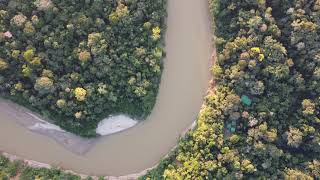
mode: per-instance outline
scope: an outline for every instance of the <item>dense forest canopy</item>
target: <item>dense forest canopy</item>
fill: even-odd
[[[217,55],[212,69],[215,85],[208,94],[205,99],[204,105],[199,114],[196,128],[188,133],[185,138],[180,141],[177,148],[153,170],[140,179],[196,180],[201,179],[270,179],[311,180],[320,178],[320,47],[320,0],[209,0],[215,35],[214,41],[217,49]],[[21,179],[56,178],[80,179],[80,177],[67,174],[57,170],[37,169],[23,167],[18,170],[21,164],[9,162],[6,158],[0,157],[0,177],[8,178],[15,177],[17,172],[22,172]],[[2,69],[9,68],[8,61],[4,60],[0,64]],[[82,89],[78,89],[79,94],[76,98],[82,99]]]
[[[121,113],[127,114],[132,117],[142,119],[148,115],[153,108],[158,90],[162,69],[164,23],[166,15],[166,0],[27,0],[8,0],[0,2],[0,94],[34,110],[51,119],[63,128],[83,136],[94,136],[98,122],[109,115]]]
[[[217,52],[216,62],[212,68],[216,85],[205,99],[204,106],[199,115],[197,128],[181,140],[178,147],[169,158],[164,160],[157,169],[150,172],[144,179],[250,179],[320,179],[320,47],[320,0],[209,0],[215,29]]]

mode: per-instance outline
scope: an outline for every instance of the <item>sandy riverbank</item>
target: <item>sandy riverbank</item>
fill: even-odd
[[[65,131],[58,126],[51,123],[42,119],[39,115],[25,108],[11,102],[11,101],[0,99],[0,109],[14,120],[14,121],[30,131],[44,135],[53,139],[61,145],[67,149],[75,153],[80,154],[84,154],[89,151],[89,149],[93,147],[101,137],[88,139],[80,137],[71,133]],[[111,116],[101,121],[98,126],[96,130],[98,135],[105,136],[120,132],[131,128],[139,122],[124,115],[118,115],[116,116]]]
[[[166,37],[166,48],[167,56],[163,63],[165,67],[157,101],[154,109],[149,117],[144,121],[125,131],[104,137],[100,138],[89,146],[93,147],[88,150],[85,149],[78,152],[87,152],[82,155],[72,152],[64,147],[54,139],[32,132],[13,121],[11,116],[6,114],[5,110],[0,109],[0,149],[9,152],[25,159],[30,159],[47,164],[58,166],[84,174],[93,175],[112,175],[119,176],[127,174],[131,174],[153,166],[175,146],[181,134],[196,118],[202,103],[205,93],[207,89],[210,76],[209,72],[210,58],[212,50],[209,14],[208,9],[208,2],[205,0],[198,1],[190,0],[170,0],[168,10],[169,15],[168,20],[168,27]],[[20,114],[16,114],[17,118],[21,118]]]

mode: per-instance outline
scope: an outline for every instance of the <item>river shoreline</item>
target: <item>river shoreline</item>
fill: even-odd
[[[138,121],[133,120],[126,116],[122,115],[115,116],[109,117],[101,121],[98,126],[96,131],[100,136],[93,138],[85,138],[66,131],[54,124],[41,118],[41,116],[24,107],[14,103],[9,100],[1,99],[0,97],[0,109],[6,113],[11,119],[24,128],[29,130],[35,133],[46,136],[54,140],[65,148],[72,152],[80,155],[84,155],[86,153],[98,142],[100,138],[127,130],[137,125]]]
[[[2,155],[7,158],[11,161],[22,161],[22,163],[30,167],[35,168],[45,168],[50,169],[53,167],[49,164],[43,163],[32,160],[25,159],[9,153],[0,150],[0,155]],[[133,180],[137,179],[142,176],[146,175],[149,171],[155,168],[159,165],[160,162],[155,165],[151,167],[137,173],[125,175],[123,176],[104,176],[103,178],[106,180]],[[94,176],[92,176],[78,173],[71,170],[64,169],[61,167],[57,167],[61,170],[65,172],[73,174],[79,176],[84,179],[88,177],[90,177],[94,179],[95,180],[96,180],[100,177]],[[196,128],[197,124],[197,120],[195,120],[190,126],[181,133],[180,137],[183,138],[188,132],[193,130]],[[207,92],[207,95],[211,91],[212,91],[214,87],[214,82],[212,78],[209,83],[209,88]],[[216,56],[216,50],[214,49],[211,57],[212,59],[212,63],[214,63]],[[173,150],[174,151],[177,147],[177,145],[171,149],[163,158],[167,158]],[[201,109],[204,107],[202,105]]]
[[[11,154],[7,152],[1,151],[1,148],[0,151],[0,155],[1,155],[7,158],[11,161],[20,161],[25,165],[29,167],[36,168],[43,168],[52,169],[53,167],[49,164],[43,163],[36,161],[23,158],[16,155]],[[159,165],[159,161],[157,164],[151,167],[136,173],[120,176],[104,176],[102,177],[106,180],[135,180],[142,176],[146,175],[149,171],[155,168]],[[70,173],[79,176],[84,179],[90,177],[94,179],[94,180],[98,180],[99,177],[95,176],[87,175],[75,172],[71,170],[65,169],[62,167],[54,167],[67,173]],[[180,137],[182,138],[190,131],[196,128],[197,124],[197,123],[196,119],[190,126],[181,133]],[[163,158],[167,158],[173,150],[174,151],[177,147],[177,145],[171,149]]]
[[[29,167],[36,168],[43,168],[52,169],[53,167],[49,164],[43,163],[36,161],[23,158],[0,150],[0,155],[2,155],[7,158],[11,161],[20,161],[25,165]],[[121,176],[104,176],[102,177],[106,180],[134,180],[146,174],[151,170],[157,167],[160,162],[155,165],[140,172]],[[88,175],[78,173],[71,170],[65,169],[62,167],[55,167],[67,173],[70,173],[79,176],[84,179],[88,177],[90,177],[96,180],[100,177]],[[181,137],[184,137],[187,132],[195,128],[197,124],[196,125],[196,121],[192,123],[190,127],[185,130],[184,131],[181,135]],[[177,145],[167,154],[167,155],[162,158],[164,158],[168,157],[171,152],[175,149],[176,149]]]
[[[17,161],[22,161],[22,163],[30,167],[37,168],[46,168],[50,169],[53,167],[49,164],[43,163],[32,160],[25,159],[9,153],[0,150],[0,155],[4,155],[3,156],[8,158],[10,161],[14,161],[19,160]],[[146,174],[151,170],[155,168],[159,165],[160,162],[155,165],[151,167],[137,173],[130,174],[121,176],[104,176],[103,178],[106,180],[134,180]],[[78,173],[71,170],[65,169],[61,167],[57,167],[61,170],[65,172],[73,174],[79,176],[84,179],[88,177],[90,177],[96,180],[100,177],[94,176],[92,176]],[[190,126],[181,133],[180,137],[183,138],[188,132],[193,130],[196,128],[197,124],[197,120],[195,120]],[[209,83],[209,88],[207,92],[207,95],[211,91],[213,90],[214,86],[213,79],[211,79]],[[214,63],[216,56],[216,52],[217,51],[213,50],[212,57],[212,63]],[[162,158],[167,158],[171,152],[175,150],[177,147],[177,145],[171,149],[168,154],[167,154]],[[201,109],[204,107],[202,105]]]
[[[116,175],[112,177],[121,177],[126,174],[133,174],[149,167],[152,167],[171,150],[176,146],[178,139],[184,135],[180,134],[188,129],[188,126],[194,122],[197,116],[207,89],[210,78],[209,68],[211,64],[210,56],[212,52],[211,29],[209,17],[208,2],[205,0],[201,1],[185,0],[170,0],[168,10],[168,27],[166,35],[166,47],[167,57],[164,61],[165,66],[157,100],[155,107],[148,119],[125,131],[105,137],[99,138],[98,142],[83,155],[75,154],[64,148],[54,140],[45,136],[41,136],[15,124],[10,118],[0,111],[0,122],[3,126],[0,132],[0,149],[6,152],[9,152],[25,159],[31,159],[65,169],[70,169],[81,174],[96,175]],[[8,135],[12,137],[7,139]],[[40,146],[44,148],[36,148]]]

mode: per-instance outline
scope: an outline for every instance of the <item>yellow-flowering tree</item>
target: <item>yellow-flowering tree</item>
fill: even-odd
[[[54,85],[53,80],[47,77],[39,77],[36,81],[35,86],[34,84],[34,89],[38,91],[38,92],[42,94],[47,93],[52,91],[54,86],[52,85]]]
[[[8,63],[7,62],[0,58],[0,70],[4,70],[8,68]]]
[[[157,26],[153,28],[152,31],[152,38],[153,40],[157,40],[161,37],[160,33],[161,35],[161,30],[159,26]]]
[[[65,106],[66,102],[64,99],[61,99],[57,100],[56,104],[59,108],[63,108]]]
[[[86,51],[82,51],[80,52],[78,57],[81,62],[83,62],[83,63],[88,61],[89,59],[90,61],[91,56],[90,52]]]
[[[75,98],[76,96],[77,101],[84,101],[86,97],[87,93],[87,92],[84,88],[78,87],[74,90]]]

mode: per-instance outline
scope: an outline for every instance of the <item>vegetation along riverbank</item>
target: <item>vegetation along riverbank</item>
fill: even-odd
[[[215,86],[206,98],[204,107],[199,114],[197,128],[190,132],[184,139],[179,142],[179,146],[174,152],[172,156],[142,179],[220,179],[224,178],[237,179],[316,179],[320,177],[320,163],[319,159],[320,145],[319,121],[320,115],[320,83],[319,78],[320,52],[319,48],[320,22],[320,1],[316,0],[274,0],[260,1],[232,0],[228,1],[216,0],[210,0],[211,13],[214,19],[214,26],[216,38],[214,40],[217,47],[217,54],[216,62],[212,69],[214,76]]]
[[[319,34],[320,30],[320,0],[209,0],[215,35],[214,41],[217,49],[217,55],[212,70],[215,85],[206,96],[204,105],[198,116],[196,128],[188,133],[179,143],[176,149],[154,169],[140,179],[164,179],[175,180],[190,179],[194,180],[211,179],[318,179],[320,175],[320,162],[319,158],[320,148],[320,62]],[[60,171],[41,169],[33,169],[27,173],[31,178],[55,177],[49,173],[55,172],[57,178],[63,177],[64,173]],[[3,168],[2,173],[4,177],[10,176],[10,169]],[[5,167],[15,167],[4,158]]]
[[[82,155],[75,154],[71,152],[57,143],[51,138],[31,132],[27,129],[19,126],[15,121],[15,117],[21,119],[21,113],[16,113],[13,118],[0,108],[0,138],[1,150],[18,156],[25,159],[29,159],[65,169],[68,169],[81,174],[121,176],[138,172],[156,165],[177,143],[178,138],[184,130],[194,122],[201,106],[205,93],[207,89],[210,76],[209,71],[209,64],[212,51],[208,3],[206,0],[201,1],[187,0],[169,0],[167,9],[168,13],[167,28],[165,36],[166,47],[165,45],[166,57],[164,60],[164,69],[158,97],[155,107],[147,119],[136,126],[123,132],[104,137],[99,137],[99,142],[93,145],[88,152]],[[5,137],[11,136],[10,141]],[[68,144],[73,142],[65,141]]]
[[[11,0],[9,1],[0,1],[0,95],[29,108],[52,120],[64,129],[82,136],[95,136],[97,124],[104,118],[114,114],[126,114],[134,118],[143,119],[151,112],[155,103],[161,77],[163,52],[163,35],[165,31],[166,5],[166,0],[122,1],[86,1],[38,0],[32,1]]]

